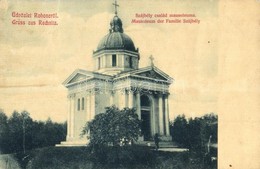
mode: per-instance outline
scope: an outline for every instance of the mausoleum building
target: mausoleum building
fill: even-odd
[[[150,57],[151,61],[151,65],[143,68],[139,68],[140,55],[132,40],[128,35],[124,33],[122,22],[115,11],[115,15],[110,22],[110,28],[107,35],[102,38],[93,54],[92,58],[95,69],[91,71],[79,69],[74,71],[62,84],[68,89],[67,101],[68,99],[67,136],[66,141],[61,143],[64,145],[75,145],[86,144],[87,140],[80,136],[82,130],[87,121],[92,120],[97,114],[105,112],[105,107],[114,105],[121,109],[127,107],[132,108],[136,108],[136,112],[142,121],[142,137],[139,138],[140,141],[152,140],[154,134],[158,133],[163,140],[171,140],[169,128],[169,87],[173,80],[172,78],[158,68],[153,63],[153,57]]]

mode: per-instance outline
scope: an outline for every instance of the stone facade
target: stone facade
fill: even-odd
[[[139,61],[140,57],[138,49],[136,49],[133,42],[130,37],[123,33],[122,22],[116,13],[110,24],[111,27],[108,34],[102,39],[98,45],[97,50],[93,52],[93,63],[95,67],[93,71],[79,70],[81,69],[76,70],[65,80],[63,84],[68,90],[68,119],[67,138],[65,142],[62,142],[63,145],[79,145],[86,144],[87,142],[86,138],[80,136],[82,130],[87,121],[91,120],[99,113],[103,113],[106,107],[114,105],[122,109],[126,107],[135,108],[139,117],[142,121],[142,136],[139,141],[152,140],[154,134],[158,132],[163,140],[171,140],[169,129],[169,107],[168,103],[169,93],[169,87],[173,79],[166,74],[151,63],[151,66],[143,68],[139,68]]]

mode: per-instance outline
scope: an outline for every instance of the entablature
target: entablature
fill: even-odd
[[[130,56],[137,57],[138,57],[139,60],[140,58],[139,53],[137,52],[130,51],[128,50],[117,49],[113,50],[102,50],[97,52],[93,52],[93,57],[95,57],[107,54],[116,54],[114,53],[119,54],[126,54]]]

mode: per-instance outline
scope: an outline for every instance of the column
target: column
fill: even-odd
[[[89,96],[87,92],[85,98],[85,104],[86,102],[85,107],[86,117],[86,121],[90,120],[89,119]]]
[[[156,112],[157,114],[156,107],[156,99],[154,95],[152,95],[152,101],[151,110],[152,122],[151,120],[152,124],[152,132],[153,130],[152,134],[155,135],[153,134],[158,133],[156,118],[157,120]]]
[[[70,128],[71,134],[72,139],[74,136],[74,128],[75,130],[74,125],[74,121],[75,117],[74,119],[75,111],[75,95],[74,95],[72,96],[71,97],[71,110],[70,108],[71,114],[71,130]]]
[[[88,91],[86,97],[86,109],[87,117],[87,121],[90,121],[91,119],[91,92]],[[88,135],[90,134],[88,130],[87,136],[90,136]]]
[[[140,95],[140,91],[137,91],[136,98],[136,105],[137,113],[140,120],[141,118],[141,108]]]
[[[68,110],[67,115],[68,115],[67,118],[67,141],[71,136],[71,131],[70,126],[71,128],[70,124],[71,126],[71,100],[69,95],[67,98],[67,104],[68,108],[67,112]]]
[[[156,126],[155,119],[155,109],[154,111],[155,107],[155,100],[153,95],[151,95],[150,109],[151,123],[151,133],[153,137],[156,132],[155,127]]]
[[[159,102],[158,100],[159,106],[158,104],[159,108],[158,106],[159,110],[159,134],[164,135],[164,129],[163,114],[163,103],[162,96],[160,93],[159,98]]]
[[[129,91],[128,98],[128,106],[129,108],[133,108],[134,106],[134,93],[131,91]]]
[[[166,95],[165,98],[165,121],[166,125],[165,123],[166,129],[166,136],[170,136],[169,125],[169,112],[168,99],[168,95]]]

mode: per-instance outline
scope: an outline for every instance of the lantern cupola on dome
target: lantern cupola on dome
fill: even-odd
[[[93,55],[95,62],[96,66],[96,70],[101,73],[105,73],[108,72],[108,74],[113,74],[113,75],[123,71],[133,70],[134,69],[138,69],[139,59],[139,53],[137,48],[136,50],[134,43],[130,37],[124,33],[122,20],[118,17],[117,12],[117,7],[119,6],[116,1],[112,4],[115,6],[115,15],[110,22],[110,26],[109,33],[102,38],[98,44],[96,51],[94,51]],[[112,70],[113,68],[113,71],[109,71]]]

